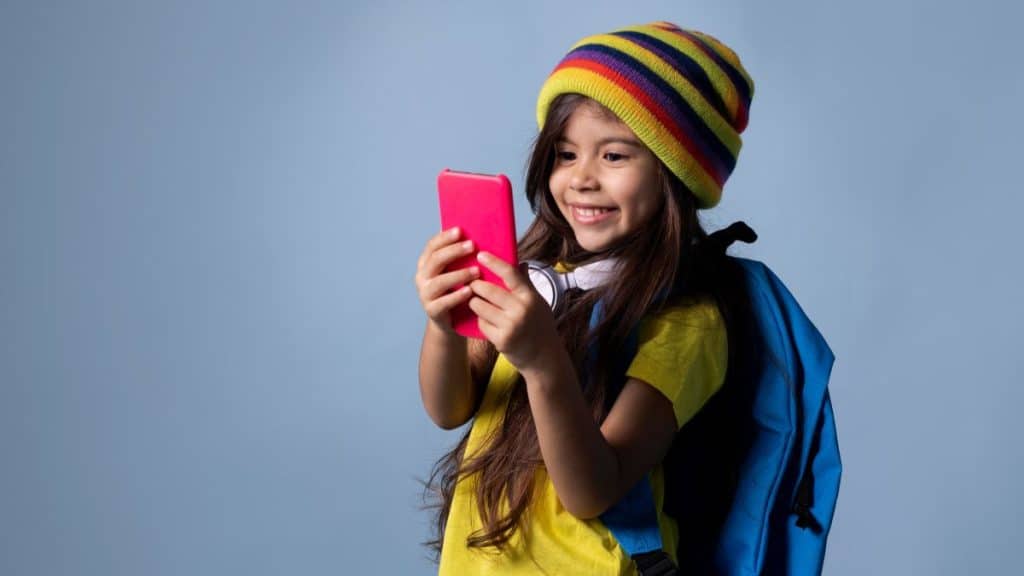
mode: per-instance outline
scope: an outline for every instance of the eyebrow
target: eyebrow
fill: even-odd
[[[624,137],[616,137],[608,137],[598,140],[596,144],[599,147],[612,143],[617,143],[639,148],[643,145],[636,139]],[[576,144],[571,140],[563,136],[558,139],[558,143]]]

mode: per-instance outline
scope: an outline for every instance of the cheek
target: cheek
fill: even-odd
[[[659,213],[664,203],[664,201],[660,194],[655,198],[649,202],[648,206],[648,210],[646,214],[646,221],[649,222]]]
[[[566,177],[557,170],[552,172],[551,176],[549,178],[548,187],[555,200],[561,205],[563,197],[563,192],[566,185]]]
[[[642,190],[644,194],[643,201],[648,217],[652,216],[661,209],[665,201],[661,180],[657,175],[656,168],[651,167],[644,179]]]
[[[638,193],[633,202],[634,210],[634,216],[639,224],[646,224],[659,212],[663,205],[664,199],[658,184],[654,182],[645,187],[643,191]]]

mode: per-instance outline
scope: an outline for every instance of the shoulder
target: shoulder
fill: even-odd
[[[639,327],[640,344],[652,338],[678,336],[684,333],[703,332],[725,332],[726,326],[722,315],[715,300],[709,296],[680,298],[668,303],[663,307],[645,316]]]
[[[627,372],[628,376],[644,381],[661,392],[672,402],[677,421],[681,428],[723,384],[728,361],[728,341],[724,319],[713,297],[682,299],[671,303],[645,317],[638,329],[637,352]]]

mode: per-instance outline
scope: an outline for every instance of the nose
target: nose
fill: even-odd
[[[593,190],[597,188],[597,180],[594,174],[593,168],[591,160],[581,155],[573,166],[569,185],[572,190],[581,191]]]

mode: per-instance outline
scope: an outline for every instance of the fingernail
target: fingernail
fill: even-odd
[[[466,240],[468,241],[463,242],[462,247],[467,250],[473,249],[472,248],[474,243],[470,240]]]
[[[470,271],[473,276],[479,275],[479,267],[474,266],[470,268]]]
[[[480,251],[477,255],[479,259],[481,259],[485,261],[489,260],[492,256],[488,253],[483,251]]]
[[[457,238],[460,232],[458,227],[454,227],[450,229],[449,229],[447,233],[449,237],[453,238]]]

